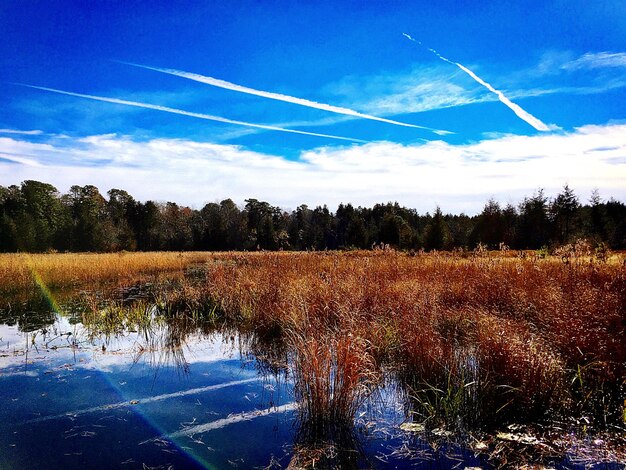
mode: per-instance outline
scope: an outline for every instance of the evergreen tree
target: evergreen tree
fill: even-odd
[[[572,234],[575,230],[575,219],[580,206],[578,199],[574,192],[566,184],[563,189],[552,202],[550,209],[550,214],[552,219],[555,232],[555,239],[560,243],[565,243],[571,241]]]
[[[605,216],[606,218],[605,207],[603,204],[598,190],[594,189],[591,194],[588,220],[588,233],[596,240],[607,240]]]
[[[448,248],[449,236],[449,230],[443,216],[441,209],[437,206],[431,221],[427,226],[424,241],[424,246],[426,250],[440,250]]]
[[[543,189],[539,189],[532,197],[524,199],[519,208],[519,222],[517,232],[517,247],[527,249],[537,249],[548,244],[549,240],[550,226],[550,222],[548,216],[548,199],[544,194]]]
[[[473,246],[482,243],[493,249],[498,247],[500,243],[504,241],[505,235],[505,226],[503,213],[498,203],[492,197],[486,204],[475,225],[470,238]]]

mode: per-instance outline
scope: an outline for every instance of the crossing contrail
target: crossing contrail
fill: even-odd
[[[269,130],[334,139],[353,142],[368,143],[364,140],[325,134],[297,130],[268,125],[250,123],[201,113],[197,113],[164,106],[99,96],[77,93],[33,85],[16,83],[15,85],[57,93],[65,95],[105,102],[155,110],[207,120]]]
[[[393,120],[362,113],[351,109],[313,101],[306,99],[291,96],[267,91],[258,90],[223,80],[194,73],[182,71],[174,69],[155,67],[126,62],[120,62],[125,64],[159,72],[187,79],[221,88],[262,97],[326,111],[339,114],[366,119],[383,122],[400,126],[422,129],[441,135],[451,133],[447,131]]]
[[[537,118],[526,111],[506,97],[502,92],[496,89],[491,85],[479,77],[472,71],[458,62],[452,61],[441,55],[435,50],[431,48],[426,48],[440,59],[448,63],[456,66],[470,76],[470,77],[496,95],[500,101],[508,107],[521,119],[539,131],[548,131],[556,129],[556,126],[551,125],[547,125]],[[421,45],[421,42],[416,40],[406,33],[402,33],[406,38]]]

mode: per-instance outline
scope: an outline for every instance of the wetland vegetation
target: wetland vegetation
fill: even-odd
[[[618,466],[624,457],[626,346],[623,340],[626,326],[626,272],[622,253],[599,255],[582,242],[554,253],[479,250],[412,254],[393,250],[334,252],[119,253],[101,254],[2,255],[0,285],[3,291],[2,322],[17,325],[28,335],[25,345],[4,353],[5,357],[20,357],[26,350],[46,338],[57,314],[82,327],[82,333],[62,337],[66,348],[97,344],[104,352],[117,338],[135,334],[132,357],[146,357],[155,368],[170,365],[187,375],[193,367],[185,353],[216,333],[226,343],[235,341],[243,357],[254,358],[255,369],[288,385],[293,402],[264,403],[295,417],[290,447],[280,465],[296,467],[373,467],[431,460],[433,449],[462,455],[466,465],[501,466],[540,464],[567,467],[578,462],[606,462]],[[393,442],[395,447],[387,453],[372,450],[372,442]],[[47,308],[33,306],[32,290],[43,292]],[[35,310],[49,312],[40,323],[29,320]]]
[[[25,372],[33,358],[57,354],[93,352],[86,363],[95,364],[116,351],[128,366],[140,359],[156,370],[175,370],[183,376],[214,371],[189,360],[207,342],[220,342],[236,348],[242,362],[270,381],[271,388],[284,384],[283,400],[256,401],[254,411],[239,403],[228,409],[237,422],[250,420],[251,414],[293,417],[290,431],[280,430],[283,451],[260,449],[241,466],[264,465],[337,468],[410,465],[434,458],[442,467],[454,466],[448,455],[458,453],[465,465],[508,466],[520,463],[566,465],[577,461],[615,464],[624,460],[624,429],[626,425],[626,282],[625,261],[626,205],[616,200],[602,201],[596,190],[585,205],[567,185],[551,200],[540,190],[513,207],[489,200],[478,216],[449,215],[436,208],[431,216],[391,203],[365,208],[341,203],[334,214],[325,207],[308,208],[305,204],[290,212],[252,198],[241,208],[228,199],[196,210],[173,203],[138,202],[125,190],[111,189],[104,198],[94,186],[74,186],[65,195],[49,184],[28,180],[18,186],[0,187],[0,320],[4,323],[0,336],[7,343],[1,360],[9,365],[0,376],[27,381],[15,368],[22,358]],[[170,443],[168,436],[186,436],[184,428],[151,438]],[[173,410],[166,427],[171,431],[178,416]],[[209,458],[201,452],[203,464],[229,461]],[[225,426],[206,423],[202,429],[221,429]],[[220,365],[228,358],[217,355]]]

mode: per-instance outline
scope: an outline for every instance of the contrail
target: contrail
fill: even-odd
[[[408,39],[414,42],[418,42],[416,43],[421,44],[421,42],[416,40],[408,34],[406,33],[402,33],[402,35],[406,37]]]
[[[338,136],[297,130],[268,125],[257,124],[234,120],[216,116],[200,113],[191,112],[159,105],[138,102],[98,96],[71,92],[50,88],[25,84],[15,83],[15,85],[36,89],[77,97],[130,106],[155,110],[213,121],[244,126],[276,131],[321,137],[340,140],[363,143],[368,143],[366,141],[359,139]]]
[[[234,415],[221,419],[200,425],[184,428],[181,430],[167,435],[166,437],[172,439],[178,438],[184,436],[190,436],[225,427],[232,424],[253,419],[259,417],[291,411],[296,409],[297,405],[295,402],[294,402],[276,407],[272,407],[264,410],[260,410]]]
[[[161,68],[126,62],[121,63],[180,77],[217,87],[248,94],[259,96],[270,99],[287,102],[298,105],[322,110],[334,113],[383,122],[400,126],[429,130],[430,131],[440,135],[448,133],[450,131],[441,130],[397,121],[362,113],[351,109],[317,102],[305,99],[277,93],[259,90],[240,85],[223,80],[194,73],[167,68]]]
[[[554,130],[556,126],[549,126],[523,109],[518,105],[514,103],[504,95],[501,91],[497,90],[478,76],[468,68],[459,63],[454,62],[439,54],[436,50],[430,48],[426,48],[440,59],[459,68],[480,84],[496,95],[500,101],[508,107],[520,118],[539,131],[547,131]],[[402,33],[406,38],[414,42],[421,44],[422,43],[416,40],[406,33]]]
[[[39,130],[31,130],[25,131],[21,130],[5,129],[0,129],[0,134],[11,134],[32,135],[39,135],[43,134],[43,131]]]
[[[172,398],[176,398],[217,390],[232,386],[240,385],[252,382],[259,381],[258,377],[245,379],[218,384],[166,394],[154,396],[136,400],[125,401],[88,408],[74,411],[70,411],[65,413],[37,418],[27,421],[23,424],[37,423],[67,417],[74,417],[85,414],[102,411],[132,406],[133,405],[150,403],[164,400]]]

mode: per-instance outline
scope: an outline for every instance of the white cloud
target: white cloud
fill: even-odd
[[[0,160],[4,160],[10,162],[16,163],[28,166],[41,167],[42,165],[37,161],[19,154],[14,154],[6,152],[0,152]]]
[[[466,105],[486,101],[493,101],[490,97],[481,96],[473,93],[456,84],[449,81],[440,76],[438,79],[411,83],[391,95],[383,95],[373,99],[367,103],[367,108],[379,110],[380,114],[407,113],[414,113]]]
[[[303,203],[310,205],[327,204],[333,209],[340,202],[368,205],[378,202],[395,201],[422,211],[432,210],[436,203],[449,212],[478,212],[491,195],[502,201],[517,201],[542,186],[550,194],[557,193],[566,182],[582,196],[597,186],[604,195],[626,199],[626,125],[584,126],[572,132],[527,136],[505,135],[465,145],[452,145],[439,140],[413,146],[384,142],[338,147],[323,147],[302,153],[297,161],[251,151],[237,146],[197,142],[179,139],[156,139],[140,142],[126,136],[106,135],[90,136],[74,141],[63,139],[42,143],[6,138],[0,140],[0,152],[28,155],[43,167],[38,168],[0,162],[0,185],[16,184],[27,178],[50,182],[64,192],[73,184],[95,184],[103,193],[113,187],[125,189],[141,200],[168,200],[200,207],[204,202],[230,198],[241,203],[246,198],[255,197],[289,209]]]
[[[388,73],[371,76],[348,76],[325,87],[323,91],[337,96],[351,105],[369,112],[385,115],[416,113],[494,100],[493,96],[484,92],[482,87],[475,86],[474,82],[467,79],[463,73],[445,71],[447,67],[437,66],[417,66],[408,71],[397,73]]]
[[[595,69],[602,68],[617,68],[626,67],[626,53],[622,52],[618,53],[608,52],[601,52],[593,53],[589,52],[576,59],[566,62],[561,65],[561,69],[568,70]]]
[[[499,101],[505,105],[510,109],[521,119],[537,130],[540,131],[548,131],[560,129],[554,125],[547,125],[517,104],[512,102],[504,93],[496,89],[490,84],[485,81],[467,67],[457,62],[452,61],[438,53],[436,50],[430,48],[426,48],[437,57],[443,61],[457,67],[478,83],[496,95]],[[410,36],[406,35],[411,41],[415,41]]]
[[[336,95],[351,106],[382,115],[394,115],[406,113],[416,113],[500,100],[499,95],[491,90],[487,93],[485,85],[477,81],[465,70],[454,63],[459,69],[455,72],[449,72],[449,67],[417,65],[409,71],[371,76],[349,76],[326,86],[324,91]],[[599,70],[601,63],[608,67],[609,62],[617,66],[626,55],[622,53],[605,56],[601,54],[588,54],[576,59],[573,53],[561,51],[547,51],[541,58],[538,64],[528,69],[508,72],[506,76],[496,78],[500,82],[506,82],[510,85],[504,92],[500,92],[508,101],[557,94],[575,94],[579,95],[600,94],[626,87],[626,79],[615,70],[610,75],[606,69],[598,76],[586,76],[588,84],[572,83],[561,80],[566,70],[593,64]],[[546,83],[546,76],[553,78],[560,74],[558,83]],[[554,129],[550,124],[545,126]]]

